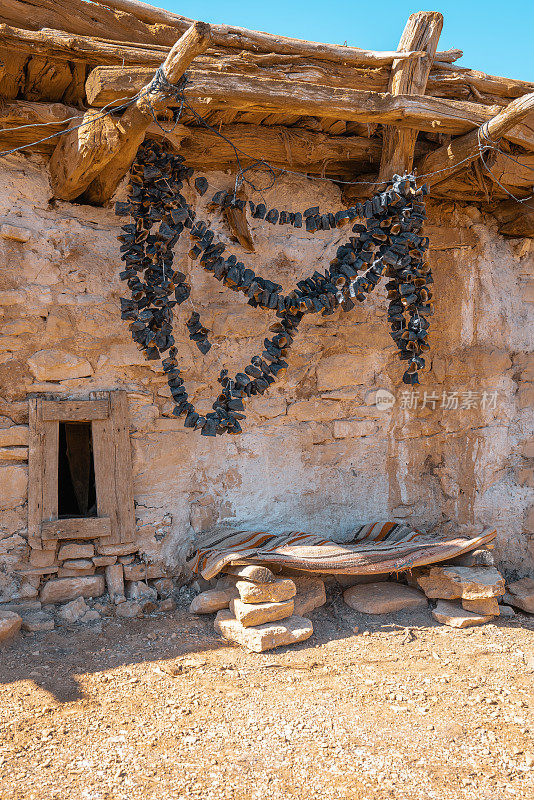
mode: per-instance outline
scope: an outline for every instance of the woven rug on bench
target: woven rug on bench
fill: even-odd
[[[214,577],[229,563],[273,565],[311,572],[338,574],[375,574],[404,571],[419,566],[440,562],[482,546],[495,538],[497,532],[493,529],[487,529],[473,537],[461,537],[445,540],[434,534],[425,533],[404,524],[380,521],[363,525],[355,530],[350,540],[338,543],[318,535],[294,531],[278,534],[263,532],[220,530],[204,538],[201,545],[188,563],[192,570],[208,580]]]

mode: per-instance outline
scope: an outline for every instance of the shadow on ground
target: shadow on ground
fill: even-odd
[[[84,675],[145,662],[171,662],[210,651],[226,649],[230,657],[235,648],[222,639],[213,629],[214,615],[199,616],[190,614],[185,605],[170,613],[156,613],[132,620],[104,619],[101,630],[78,626],[60,627],[45,633],[23,634],[2,646],[0,663],[0,683],[11,684],[28,680],[63,704],[85,698],[78,679]],[[310,614],[314,625],[314,635],[308,640],[298,645],[277,649],[266,654],[251,654],[257,658],[264,659],[288,653],[296,653],[339,640],[374,634],[387,637],[383,655],[385,661],[394,655],[399,656],[399,644],[416,635],[418,628],[441,627],[433,619],[428,609],[377,616],[357,613],[344,604],[340,592],[330,587],[326,605]],[[495,624],[506,628],[523,627],[532,628],[534,622],[522,615],[509,619],[496,619]]]

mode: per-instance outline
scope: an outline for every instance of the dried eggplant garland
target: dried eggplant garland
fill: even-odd
[[[429,286],[433,281],[425,256],[429,239],[420,236],[426,211],[422,199],[427,187],[417,188],[414,176],[396,176],[384,191],[365,203],[336,213],[320,214],[317,206],[300,213],[267,209],[264,204],[249,204],[252,216],[274,224],[288,224],[311,233],[354,223],[350,239],[340,247],[324,275],[318,272],[298,282],[296,288],[284,296],[281,285],[256,275],[234,256],[222,257],[227,246],[217,240],[207,223],[200,221],[180,191],[195,171],[185,166],[183,157],[171,153],[159,142],[147,141],[140,147],[130,173],[128,201],[115,204],[118,216],[132,215],[134,221],[122,226],[120,255],[126,267],[120,274],[132,293],[130,298],[121,298],[121,318],[130,321],[131,336],[150,361],[169,351],[162,363],[175,405],[174,416],[185,416],[184,426],[201,430],[202,435],[240,434],[244,398],[263,393],[287,368],[286,358],[303,316],[309,313],[331,314],[340,306],[345,312],[354,308],[354,300],[363,301],[385,274],[390,302],[388,313],[392,336],[400,352],[400,358],[408,362],[402,381],[408,384],[419,384],[418,372],[426,365],[422,354],[427,349],[428,316],[433,313]],[[173,249],[185,227],[193,241],[190,257],[200,259],[201,266],[234,291],[243,291],[251,306],[274,310],[280,321],[269,327],[274,336],[264,340],[264,351],[232,379],[224,368],[217,379],[223,388],[210,413],[200,415],[189,400],[179,366],[172,328],[173,307],[186,301],[192,291],[183,272],[173,270]],[[198,313],[194,312],[186,324],[191,338],[204,355],[211,347]],[[246,202],[219,190],[208,205],[210,210],[232,206],[244,209]],[[205,177],[195,179],[195,188],[202,196],[209,187]]]

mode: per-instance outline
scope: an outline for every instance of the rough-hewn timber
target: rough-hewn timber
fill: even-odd
[[[157,109],[166,106],[168,96],[151,93],[149,101],[146,96],[148,87],[135,104],[128,108],[116,126],[109,117],[99,119],[94,116],[91,120],[88,115],[96,113],[90,110],[85,116],[88,128],[81,136],[76,129],[62,137],[52,157],[50,164],[51,183],[56,196],[66,200],[76,198],[102,170],[106,166],[106,192],[112,187],[110,196],[130,165],[150,123],[151,118],[151,108]],[[206,49],[210,34],[209,26],[203,23],[195,23],[176,43],[162,66],[163,73],[172,85],[177,82],[196,55]],[[99,195],[102,190],[99,186],[95,192]]]
[[[419,12],[410,16],[404,30],[399,43],[399,50],[415,48],[425,52],[426,56],[416,61],[395,61],[392,66],[388,90],[392,95],[424,95],[428,78],[443,25],[443,15],[437,12]],[[379,173],[379,180],[389,179],[395,174],[401,174],[411,170],[418,131],[401,129],[395,126],[386,126],[383,132],[383,148]]]

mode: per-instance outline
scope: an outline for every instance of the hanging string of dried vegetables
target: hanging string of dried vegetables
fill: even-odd
[[[284,295],[280,284],[255,274],[232,254],[225,258],[226,244],[217,241],[207,222],[196,220],[196,214],[181,192],[185,182],[192,178],[194,171],[186,166],[182,157],[168,151],[164,145],[148,140],[140,147],[131,169],[127,201],[115,204],[118,216],[132,215],[134,221],[122,226],[120,251],[126,268],[119,275],[127,284],[132,296],[121,299],[121,317],[129,321],[132,337],[149,361],[168,353],[162,363],[175,404],[174,415],[185,416],[184,426],[200,430],[203,436],[241,433],[245,398],[262,393],[288,369],[286,359],[304,314],[330,315],[340,306],[344,312],[354,308],[354,300],[363,302],[384,275],[390,279],[387,283],[391,334],[400,352],[400,358],[408,362],[402,381],[408,384],[419,384],[418,373],[426,364],[422,353],[427,350],[428,318],[433,312],[429,287],[433,281],[426,257],[429,241],[421,235],[425,214],[424,201],[425,187],[417,188],[414,176],[396,176],[384,191],[364,203],[343,211],[323,213],[316,206],[301,212],[280,211],[249,202],[252,217],[266,222],[305,228],[308,233],[337,228],[353,222],[352,235],[338,250],[328,269],[297,282],[295,289]],[[279,320],[269,328],[275,335],[264,340],[264,351],[232,378],[224,368],[220,373],[221,392],[213,404],[213,412],[201,416],[190,402],[178,362],[173,330],[173,308],[188,299],[191,289],[183,272],[173,270],[173,248],[186,228],[193,242],[190,255],[227,287],[243,293],[251,306],[273,310]],[[204,355],[211,347],[198,313],[194,311],[186,324],[190,336]],[[245,208],[245,201],[220,190],[213,197],[208,209]],[[198,193],[204,195],[209,185],[203,176],[193,182]]]

